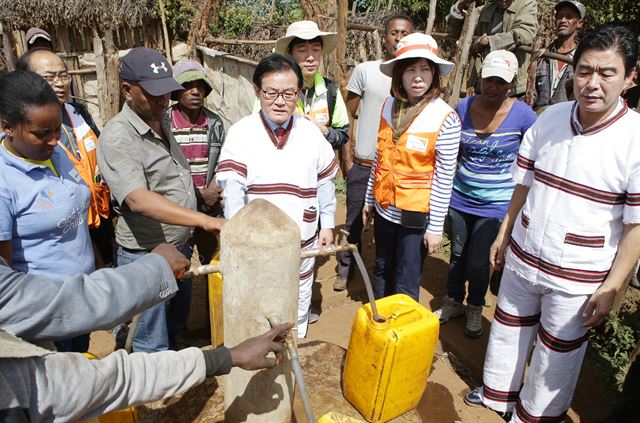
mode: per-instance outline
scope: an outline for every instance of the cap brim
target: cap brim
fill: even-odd
[[[393,69],[397,61],[413,58],[424,58],[434,63],[439,67],[439,76],[446,76],[454,69],[454,64],[443,59],[431,53],[429,54],[423,54],[417,50],[402,55],[402,57],[396,57],[380,64],[380,69],[382,73],[392,78]]]
[[[481,71],[481,75],[482,79],[493,77],[498,77],[502,79],[508,83],[512,82],[515,76],[515,74],[507,69],[488,66],[487,67],[483,67]]]
[[[206,74],[200,71],[194,71],[187,71],[174,78],[180,85],[190,82],[200,80],[204,81],[205,87],[205,98],[209,95],[213,89],[213,85],[212,83]],[[179,100],[178,92],[174,91],[172,94],[171,99],[175,101]]]
[[[184,89],[174,78],[170,77],[165,78],[142,81],[138,81],[138,84],[142,87],[144,91],[153,96],[160,96],[164,95],[169,94],[175,91],[184,90]]]

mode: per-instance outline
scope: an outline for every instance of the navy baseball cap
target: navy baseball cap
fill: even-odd
[[[120,69],[120,78],[124,80],[138,83],[144,91],[153,96],[162,96],[178,90],[185,90],[173,77],[172,67],[164,56],[156,50],[140,47],[133,49],[123,57]]]

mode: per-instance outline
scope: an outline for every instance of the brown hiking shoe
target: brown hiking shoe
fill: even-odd
[[[340,276],[336,276],[333,287],[334,291],[342,291],[346,289],[347,287],[347,279]]]

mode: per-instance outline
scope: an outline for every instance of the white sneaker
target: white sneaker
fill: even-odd
[[[443,303],[440,309],[436,310],[434,313],[439,319],[440,323],[444,323],[450,319],[458,317],[465,314],[465,308],[463,304],[454,300],[454,299],[445,295]]]
[[[465,335],[471,338],[476,338],[481,336],[483,332],[482,323],[482,312],[483,306],[477,306],[468,304],[466,310],[466,318]]]

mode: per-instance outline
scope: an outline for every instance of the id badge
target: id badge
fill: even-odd
[[[427,149],[428,140],[414,135],[408,135],[406,143],[406,149],[409,150],[417,151],[422,153],[426,153]]]

